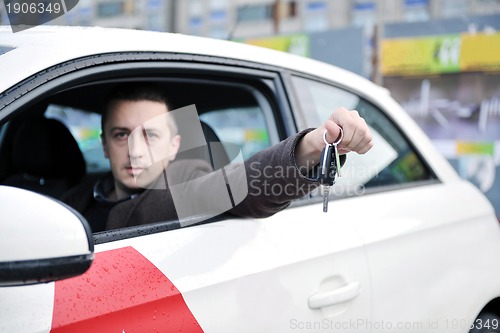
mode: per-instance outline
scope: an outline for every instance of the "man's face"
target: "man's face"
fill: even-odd
[[[117,101],[108,112],[108,117],[104,127],[104,131],[102,140],[105,156],[109,159],[111,170],[115,180],[116,193],[118,198],[123,197],[143,188],[147,188],[159,177],[170,160],[174,159],[179,148],[180,140],[180,135],[172,136],[168,123],[169,119],[166,114],[168,110],[165,104],[152,101],[143,100],[139,101]]]

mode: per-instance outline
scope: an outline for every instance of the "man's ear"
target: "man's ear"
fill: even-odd
[[[171,139],[170,144],[170,150],[168,158],[170,162],[171,161],[175,160],[175,159],[180,147],[181,136],[180,135],[176,135]]]
[[[101,136],[101,142],[104,153],[105,158],[109,159],[109,155],[107,145],[106,139],[104,135],[104,134],[101,133],[100,138]]]

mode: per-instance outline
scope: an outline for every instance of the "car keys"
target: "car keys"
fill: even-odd
[[[319,175],[319,181],[323,188],[323,193],[324,197],[323,202],[323,212],[327,212],[328,208],[328,204],[330,188],[335,182],[336,176],[340,177],[340,160],[337,145],[342,141],[343,137],[343,131],[340,127],[340,138],[336,142],[332,143],[327,142],[326,138],[327,130],[325,130],[323,137],[325,144],[325,148],[323,148],[320,160]]]

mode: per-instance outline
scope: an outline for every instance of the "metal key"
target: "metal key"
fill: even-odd
[[[325,148],[323,148],[322,153],[320,160],[319,173],[319,181],[323,188],[323,193],[324,197],[323,202],[323,212],[327,212],[328,208],[328,204],[330,188],[335,182],[336,176],[340,176],[340,160],[337,145],[341,142],[343,137],[343,132],[341,128],[340,130],[341,132],[340,139],[333,143],[327,143],[326,138],[327,131],[325,130],[323,138],[325,143]]]

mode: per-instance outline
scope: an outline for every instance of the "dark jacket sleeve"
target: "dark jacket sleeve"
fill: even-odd
[[[243,201],[229,212],[239,216],[246,216],[259,218],[270,216],[280,211],[288,206],[292,200],[303,197],[316,188],[319,184],[316,179],[310,176],[310,169],[299,170],[295,161],[295,148],[304,135],[313,129],[308,129],[292,136],[273,146],[256,154],[245,162],[245,167],[248,186],[248,194]],[[311,166],[312,169],[316,166]]]

